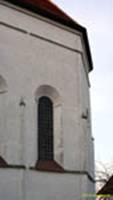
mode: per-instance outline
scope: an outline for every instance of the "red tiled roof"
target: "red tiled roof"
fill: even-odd
[[[32,4],[30,5],[37,7],[35,8],[39,8],[54,14],[66,20],[70,21],[71,19],[69,16],[68,17],[66,13],[65,13],[52,2],[53,1],[47,0],[22,0],[23,2],[27,4]]]
[[[88,58],[89,65],[90,67],[89,71],[91,71],[93,68],[92,60],[91,55],[89,44],[88,40],[87,33],[86,29],[80,25],[76,22],[64,12],[57,6],[51,1],[49,0],[5,0],[3,1],[7,1],[23,8],[27,9],[31,11],[39,14],[50,19],[60,23],[69,27],[73,29],[75,29],[83,33],[84,43],[85,41],[86,50]]]

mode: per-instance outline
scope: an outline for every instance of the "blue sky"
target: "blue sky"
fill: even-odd
[[[104,163],[109,163],[113,162],[113,0],[56,0],[52,0],[78,22],[87,28],[89,37],[94,66],[94,70],[90,73],[91,89],[91,93],[92,115],[92,123],[93,135],[95,139],[95,159]]]

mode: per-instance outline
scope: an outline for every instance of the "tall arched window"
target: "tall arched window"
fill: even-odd
[[[38,160],[52,160],[54,159],[53,152],[53,103],[50,98],[46,96],[43,96],[39,98],[38,107]]]
[[[58,91],[53,87],[49,85],[42,85],[37,88],[37,89],[35,93],[35,97],[36,101],[37,109],[35,109],[37,118],[37,133],[38,138],[37,143],[37,152],[36,169],[40,170],[55,171],[61,171],[64,169],[60,166],[63,166],[63,159],[64,155],[63,150],[64,150],[63,145],[63,133],[61,124],[62,114],[62,109],[61,111],[62,105],[62,101]]]

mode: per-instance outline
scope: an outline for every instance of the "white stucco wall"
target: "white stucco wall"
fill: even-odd
[[[82,46],[81,37],[79,33],[73,33],[51,23],[44,21],[40,18],[31,16],[0,4],[0,75],[2,75],[6,81],[8,87],[6,93],[0,93],[0,154],[10,165],[26,165],[27,167],[34,166],[37,160],[38,155],[37,148],[37,100],[36,93],[39,87],[44,85],[53,87],[58,92],[60,99],[60,106],[56,109],[55,114],[54,147],[55,159],[66,171],[85,171],[93,177],[93,159],[90,120],[86,120],[82,118],[82,114],[86,112],[86,109],[90,114],[89,92],[87,75],[86,74],[87,65],[84,65],[84,50]],[[55,195],[59,193],[56,199],[61,200],[61,195],[65,195],[62,197],[68,200],[68,194],[72,194],[71,200],[75,199],[75,196],[81,194],[80,187],[82,179],[85,190],[88,189],[88,178],[84,184],[84,175],[70,175],[68,174],[62,175],[46,173],[45,174],[33,171],[29,173],[30,181],[27,182],[28,186],[27,187],[28,199],[37,199],[37,187],[42,188],[42,183],[48,192],[51,186],[57,188],[48,196],[48,200],[55,199]],[[23,183],[20,183],[24,173],[20,170],[0,170],[0,188],[9,183],[12,176],[11,182],[20,192]],[[40,200],[45,200],[46,197],[41,188],[39,190]],[[15,197],[15,193],[7,200],[20,199],[21,192]],[[21,107],[20,104],[21,98],[25,103],[25,107]],[[7,179],[5,183],[1,181],[3,176],[7,176]],[[12,186],[10,190],[17,190]],[[19,180],[19,189],[16,185]],[[62,184],[62,193],[60,193]],[[49,184],[45,184],[47,180]],[[8,198],[7,195],[4,200]],[[31,190],[28,189],[30,186]]]
[[[0,8],[0,21],[5,22],[18,28],[26,30],[29,33],[33,33],[40,36],[51,40],[74,49],[82,51],[82,46],[80,36],[71,32],[69,32],[64,29],[62,29],[57,26],[55,26],[48,22],[41,19],[40,18],[39,16],[36,18],[29,15],[27,15],[14,9],[12,9],[3,5],[1,5]]]
[[[85,175],[83,176],[78,175],[75,179],[75,175],[71,174],[49,173],[30,171],[18,170],[10,169],[6,170],[4,169],[0,169],[0,198],[4,200],[32,200],[30,199],[37,200],[37,199],[44,200],[59,200],[63,199],[67,200],[71,199],[72,200],[78,199],[76,200],[85,200],[84,194],[87,194],[88,191],[87,186],[87,178]]]

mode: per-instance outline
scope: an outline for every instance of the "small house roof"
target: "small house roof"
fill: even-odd
[[[75,21],[70,17],[55,4],[50,0],[4,0],[26,9],[38,14],[55,21],[59,23],[69,27],[76,30],[80,31],[83,35],[83,38],[85,43],[86,51],[88,58],[89,66],[90,66],[89,70],[90,72],[93,68],[93,65],[92,60],[91,53],[89,45],[87,33],[86,29]]]
[[[113,176],[110,177],[110,178],[104,186],[99,190],[97,194],[107,194],[105,195],[109,194],[113,195]]]

